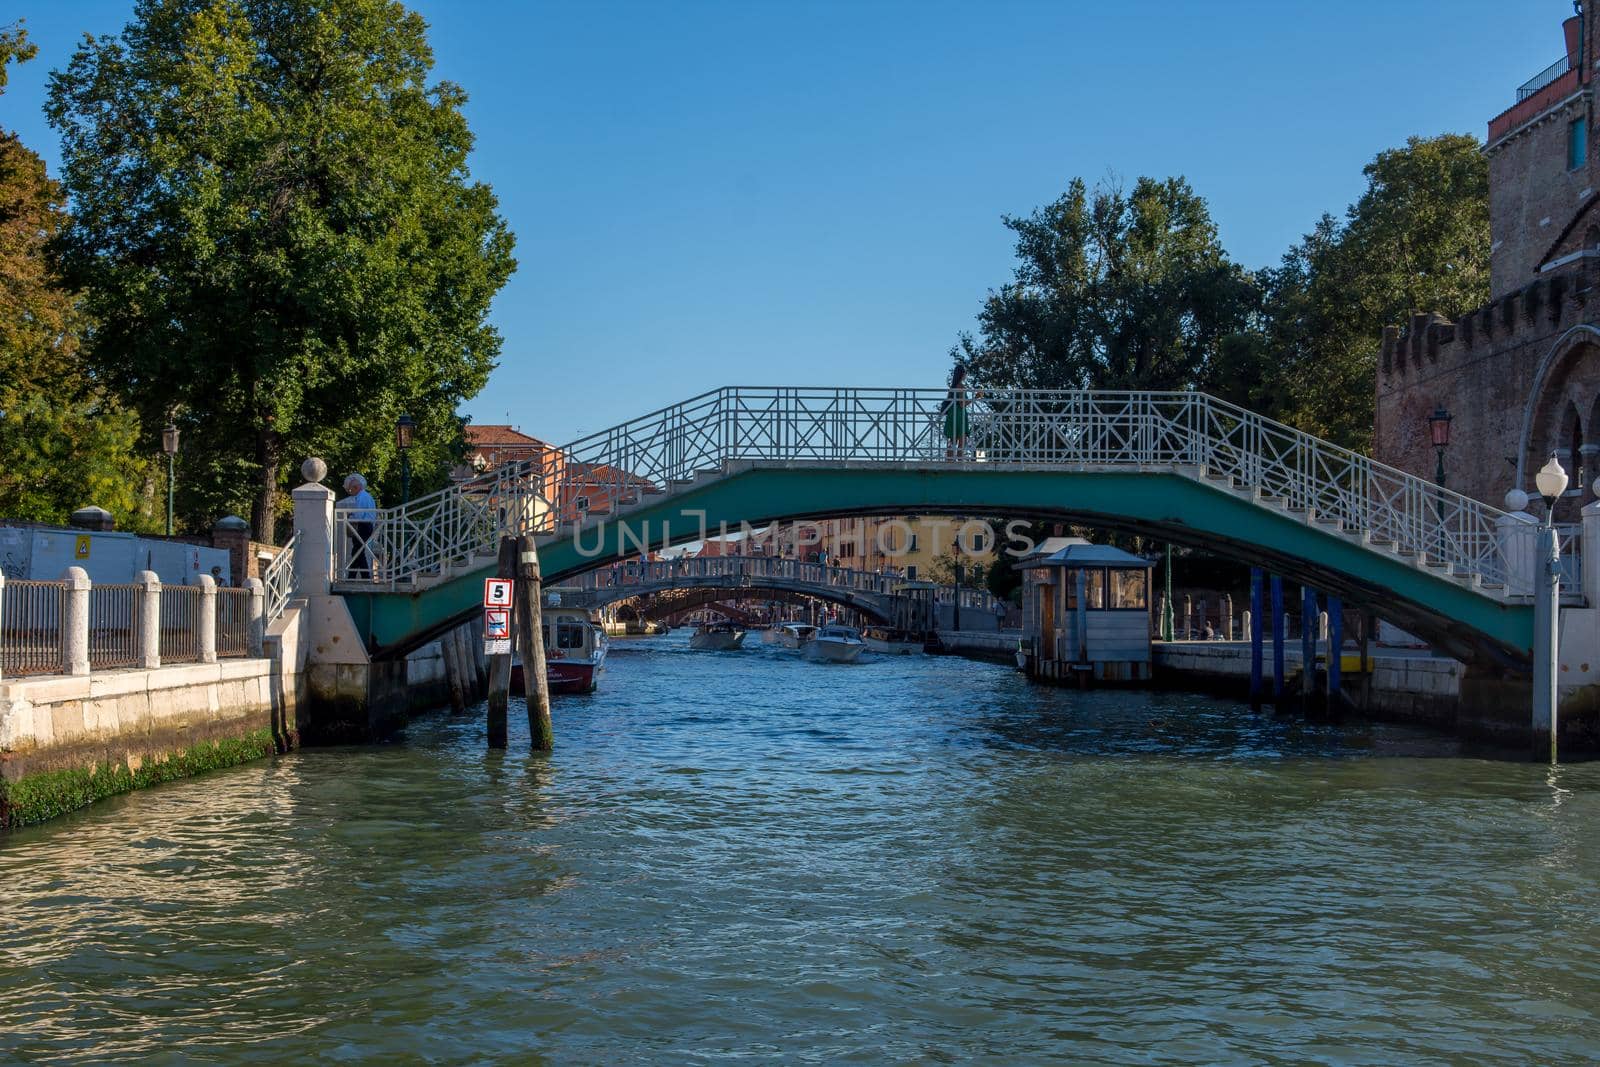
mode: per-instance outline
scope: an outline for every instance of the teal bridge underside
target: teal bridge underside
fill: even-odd
[[[1532,654],[1532,606],[1493,598],[1285,511],[1266,508],[1222,489],[1172,471],[1023,469],[990,464],[757,466],[678,491],[628,512],[624,521],[633,535],[648,532],[652,546],[695,540],[704,527],[851,515],[954,514],[975,517],[1014,517],[1078,523],[1206,549],[1342,598],[1349,607],[1367,609],[1473,666],[1501,673],[1525,673]],[[481,611],[482,582],[491,566],[453,577],[421,592],[343,591],[357,625],[376,658],[400,655]],[[632,538],[624,542],[618,523],[595,521],[581,531],[541,539],[541,564],[547,587],[639,552]]]

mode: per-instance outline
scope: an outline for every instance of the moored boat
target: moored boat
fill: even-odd
[[[741,648],[747,632],[728,622],[705,623],[697,629],[690,639],[690,648],[700,650],[730,651]]]
[[[877,653],[889,655],[921,655],[924,649],[924,639],[919,635],[903,630],[875,627],[863,631],[861,636],[868,649]]]
[[[804,645],[802,653],[807,659],[820,662],[850,663],[856,661],[867,648],[859,633],[854,628],[838,625],[829,625],[819,629],[813,639]]]
[[[594,691],[603,672],[609,644],[604,628],[591,620],[588,611],[570,608],[548,607],[543,613],[547,687],[550,693],[585,693]],[[521,695],[527,693],[523,668],[520,659],[513,662],[510,687],[512,693]]]
[[[813,638],[817,631],[817,627],[804,623],[791,622],[782,624],[777,628],[781,644],[786,648],[795,649],[800,649]]]

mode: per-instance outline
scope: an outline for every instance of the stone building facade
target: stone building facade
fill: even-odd
[[[1594,76],[1600,61],[1599,0],[1582,0],[1579,13],[1563,23],[1564,56],[1518,89],[1516,103],[1490,120],[1485,148],[1489,166],[1491,230],[1491,302],[1454,322],[1436,314],[1415,314],[1409,324],[1384,330],[1377,369],[1375,458],[1420,476],[1433,477],[1436,461],[1427,419],[1440,407],[1453,415],[1451,443],[1445,458],[1449,487],[1499,507],[1515,487],[1533,494],[1533,474],[1554,451],[1572,476],[1568,500],[1561,505],[1558,518],[1576,521],[1578,507],[1593,498],[1592,484],[1600,473],[1600,191],[1600,145],[1595,131]]]

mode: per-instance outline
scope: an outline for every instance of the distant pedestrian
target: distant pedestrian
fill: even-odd
[[[940,408],[943,419],[943,433],[947,440],[946,459],[955,459],[965,455],[969,426],[968,405],[973,398],[982,394],[970,391],[966,385],[967,368],[959,363],[952,369],[947,396]]]
[[[352,473],[344,480],[345,498],[339,501],[338,507],[346,511],[347,529],[347,576],[353,580],[369,580],[372,576],[372,543],[377,517],[377,505],[368,490],[366,480],[359,474]]]

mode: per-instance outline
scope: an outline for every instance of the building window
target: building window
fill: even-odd
[[[1112,569],[1110,573],[1111,597],[1110,608],[1115,609],[1146,609],[1148,605],[1148,573],[1143,569]]]
[[[1105,605],[1105,570],[1097,568],[1084,570],[1085,580],[1086,608],[1092,610],[1102,610]],[[1078,605],[1077,588],[1077,569],[1069,569],[1064,572],[1067,608],[1075,611]]]
[[[1586,140],[1586,122],[1580,118],[1569,123],[1567,134],[1567,170],[1576,170],[1583,166],[1586,160],[1587,149]]]
[[[908,549],[909,552],[916,552],[918,549],[918,537],[916,533],[911,533],[909,536]]]

